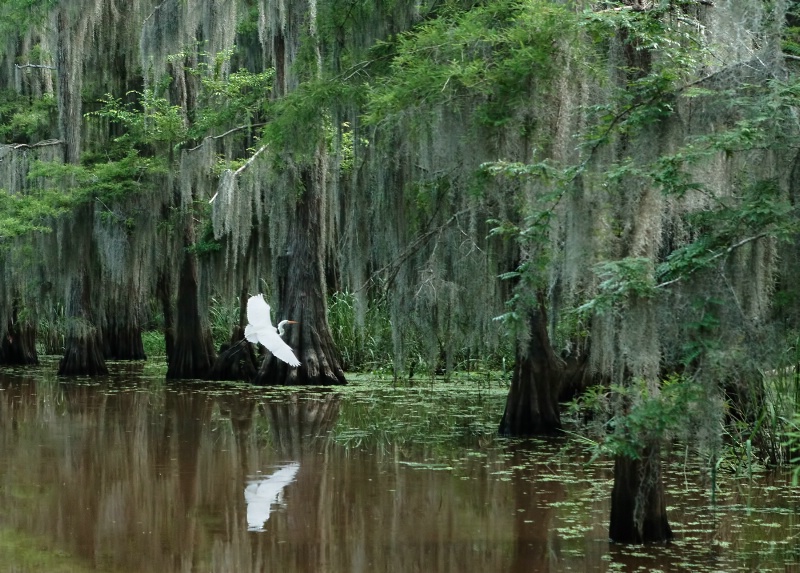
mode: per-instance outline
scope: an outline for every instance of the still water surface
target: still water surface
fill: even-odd
[[[680,460],[668,466],[670,519],[678,539],[667,547],[622,547],[607,543],[608,501],[612,483],[609,462],[594,460],[569,441],[509,441],[494,437],[506,390],[470,384],[405,389],[360,382],[339,390],[269,390],[240,385],[168,384],[149,365],[118,366],[116,374],[102,380],[56,379],[50,366],[0,373],[0,571],[9,572],[385,572],[735,571],[798,571],[800,493],[781,476],[760,477],[754,482],[724,478],[712,508],[706,472]]]

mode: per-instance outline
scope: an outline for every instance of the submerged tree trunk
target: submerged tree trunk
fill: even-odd
[[[547,320],[543,305],[540,301],[538,308],[531,310],[529,317],[530,338],[526,348],[518,346],[515,366],[511,384],[499,430],[501,434],[518,436],[531,435],[544,435],[557,433],[561,428],[561,424],[558,399],[564,372],[563,362],[554,354],[547,330]]]
[[[12,315],[8,320],[6,331],[0,343],[0,364],[7,365],[33,365],[38,364],[38,356],[35,345],[36,333],[35,325],[27,321],[19,321],[17,302],[15,301],[13,306]]]
[[[333,385],[346,383],[344,375],[328,324],[323,270],[322,219],[322,210],[321,182],[313,180],[311,169],[306,168],[303,173],[304,196],[297,203],[294,230],[284,256],[278,261],[280,311],[276,321],[286,318],[300,323],[288,326],[285,338],[302,365],[294,369],[268,353],[253,382],[262,385],[287,384]]]
[[[644,448],[641,457],[637,459],[619,455],[615,458],[614,473],[614,483],[612,493],[609,536],[612,541],[622,543],[664,543],[670,541],[673,536],[667,519],[665,498],[661,467],[660,448],[654,444]]]
[[[174,341],[174,347],[168,358],[167,378],[178,379],[205,378],[208,374],[214,361],[215,353],[209,329],[201,318],[198,291],[198,267],[195,254],[184,251],[179,278],[177,304],[177,320]]]

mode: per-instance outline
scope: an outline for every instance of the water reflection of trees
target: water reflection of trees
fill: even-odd
[[[496,474],[521,465],[521,453],[504,454],[498,448],[459,461],[457,470],[440,471],[408,465],[407,460],[433,459],[442,452],[426,444],[347,449],[327,436],[341,410],[336,393],[294,394],[270,398],[180,386],[149,388],[73,384],[17,379],[4,382],[0,405],[0,480],[0,501],[6,509],[0,523],[50,540],[53,545],[98,567],[140,571],[391,571],[546,571],[563,561],[553,523],[553,502],[569,498],[569,493],[559,481],[536,482],[538,469],[517,470],[514,480],[505,481]],[[275,508],[261,532],[248,531],[244,488],[252,476],[267,475],[290,463],[300,464],[294,480],[283,489],[284,507]]]

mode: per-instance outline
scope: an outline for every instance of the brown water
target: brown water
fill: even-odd
[[[0,571],[253,572],[363,572],[708,571],[800,571],[796,561],[800,532],[796,511],[800,494],[782,478],[723,481],[716,508],[711,508],[706,474],[690,464],[669,465],[670,517],[679,540],[667,547],[620,547],[607,543],[608,501],[612,483],[608,462],[593,461],[567,441],[509,441],[493,438],[488,427],[499,419],[503,390],[397,389],[355,385],[345,391],[270,391],[251,387],[198,384],[170,385],[140,366],[101,381],[56,379],[47,367],[0,375]]]

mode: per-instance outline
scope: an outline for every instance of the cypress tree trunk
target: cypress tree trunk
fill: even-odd
[[[66,308],[68,320],[67,334],[65,338],[65,353],[59,364],[58,374],[67,376],[78,375],[104,375],[108,373],[102,351],[102,346],[99,333],[92,320],[91,293],[91,282],[88,269],[83,265],[76,275],[70,279]]]
[[[35,345],[36,331],[35,325],[25,321],[21,322],[18,318],[18,303],[16,299],[13,304],[12,315],[8,320],[6,332],[0,341],[0,364],[7,365],[33,365],[38,364],[38,356]]]
[[[257,371],[255,354],[252,345],[243,343],[244,335],[244,329],[238,326],[234,329],[230,343],[223,344],[206,379],[211,380],[240,380],[251,381],[256,375]]]
[[[146,359],[142,339],[142,328],[137,324],[131,324],[131,322],[124,322],[111,319],[103,330],[103,334],[104,354],[105,358],[115,360],[142,360]]]
[[[203,378],[207,376],[214,361],[215,353],[210,332],[201,319],[198,292],[198,267],[195,255],[184,250],[183,259],[179,273],[177,304],[177,318],[173,349],[168,358],[167,378],[180,379]],[[184,244],[189,245],[188,239]]]
[[[516,353],[516,361],[511,384],[499,430],[501,434],[515,436],[556,434],[561,428],[558,398],[564,372],[563,363],[555,354],[552,348],[547,330],[547,319],[542,300],[540,300],[538,308],[531,310],[529,316],[530,338],[526,348],[518,347]]]
[[[614,483],[612,493],[609,536],[612,541],[622,543],[664,543],[670,541],[673,536],[667,519],[664,489],[661,469],[660,448],[654,443],[644,448],[640,457],[636,459],[620,455],[615,458],[614,473]]]
[[[239,315],[238,324],[233,329],[229,344],[223,344],[207,378],[211,380],[241,380],[252,381],[256,375],[258,367],[256,357],[252,345],[244,343],[244,329],[241,325],[246,324],[247,320],[246,311],[248,296],[247,288],[242,286],[239,297]],[[255,248],[256,238],[253,233],[249,242],[242,265],[244,269],[242,280],[242,285],[247,285],[248,267]]]
[[[327,313],[323,271],[322,216],[321,182],[314,181],[310,168],[305,168],[301,176],[305,192],[302,199],[297,202],[293,233],[285,254],[278,262],[278,296],[280,307],[276,321],[286,318],[300,322],[288,327],[284,338],[293,349],[302,366],[293,368],[268,354],[254,379],[255,384],[263,385],[286,384],[333,385],[346,383],[327,320]]]
[[[165,350],[168,364],[174,354],[175,340],[175,320],[171,298],[171,282],[167,272],[162,272],[159,276],[156,287],[156,293],[161,305],[164,321],[164,328]]]

